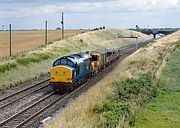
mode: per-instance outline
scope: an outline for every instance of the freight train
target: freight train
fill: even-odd
[[[106,50],[99,50],[83,52],[84,53],[81,52],[76,54],[72,54],[68,56],[64,56],[54,61],[50,71],[50,82],[53,89],[54,90],[57,92],[62,93],[66,93],[71,91],[78,87],[87,81],[91,78],[95,76],[101,71],[109,65],[115,61],[119,58],[121,54],[119,49],[110,49]]]

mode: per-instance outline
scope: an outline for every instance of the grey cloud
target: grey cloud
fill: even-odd
[[[83,2],[85,3],[90,2],[100,2],[113,1],[117,1],[115,0],[0,0],[1,5],[2,4],[6,4],[6,3],[10,4],[14,4],[29,3],[35,4],[38,3],[44,4],[51,3],[68,3]]]
[[[18,27],[22,27],[21,25],[32,27],[34,25],[40,26],[44,20],[48,19],[48,21],[52,24],[48,25],[54,28],[59,24],[60,11],[65,11],[65,15],[66,24],[69,28],[88,27],[94,27],[98,26],[102,24],[116,27],[120,26],[121,27],[134,26],[136,23],[144,25],[147,24],[153,26],[153,24],[158,25],[171,24],[175,25],[175,24],[179,25],[177,21],[180,21],[178,15],[180,11],[178,4],[174,4],[170,2],[166,2],[172,0],[168,0],[162,4],[155,4],[159,1],[164,1],[162,0],[153,0],[157,2],[152,2],[152,0],[104,0],[45,0],[0,0],[0,24],[12,23],[17,25]],[[168,15],[167,17],[171,17],[172,20],[170,22],[165,16]],[[180,2],[180,0],[177,1]]]

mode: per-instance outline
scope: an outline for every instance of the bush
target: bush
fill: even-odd
[[[152,85],[152,77],[148,74],[142,76],[138,79],[127,78],[125,81],[119,82],[115,82],[113,83],[116,87],[117,88],[116,93],[119,99],[124,100],[135,98],[134,96],[135,96],[141,93],[142,94],[146,93]]]
[[[30,57],[26,58],[21,58],[17,59],[17,62],[18,64],[27,65],[30,63],[34,62],[38,62],[40,61],[36,58],[33,58]]]
[[[148,101],[157,95],[157,90],[155,86],[153,86],[153,79],[151,75],[149,74],[145,74],[140,77],[141,78],[136,79],[128,78],[126,80],[119,82],[114,82],[113,85],[114,85],[116,89],[114,97],[109,98],[103,105],[96,106],[93,110],[97,113],[102,114],[102,120],[100,125],[102,125],[99,127],[108,127],[106,128],[112,127],[116,127],[121,117],[125,117],[125,118],[129,123],[130,126],[134,126],[135,120],[135,114],[133,113],[133,109],[135,109],[131,107],[134,102],[140,105],[144,102]],[[141,97],[140,100],[139,102],[139,97]]]
[[[39,58],[39,61],[42,61],[50,58],[50,55],[48,54],[39,54],[38,53],[37,58]]]
[[[120,102],[116,100],[113,101],[109,100],[101,106],[96,106],[93,110],[95,111],[93,112],[100,113],[104,113],[103,116],[100,126],[101,127],[111,127],[109,126],[113,127],[111,126],[115,127],[119,120],[120,115],[123,113],[123,104]]]
[[[0,65],[0,73],[5,73],[3,72],[8,71],[18,66],[16,65],[18,64],[12,63],[8,63]]]
[[[26,57],[17,59],[17,62],[18,64],[27,65],[30,63],[36,62],[37,63],[50,58],[50,55],[46,54],[36,54],[38,55],[34,55],[34,57]]]

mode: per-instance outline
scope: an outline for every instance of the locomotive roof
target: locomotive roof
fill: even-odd
[[[91,57],[87,54],[83,53],[77,53],[79,54],[74,54],[67,56],[61,58],[61,59],[65,58],[70,60],[74,63],[78,63],[77,64],[81,63],[85,60],[90,58]]]

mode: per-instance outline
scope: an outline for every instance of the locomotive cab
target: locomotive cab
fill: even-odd
[[[72,79],[74,76],[75,69],[76,65],[73,61],[69,59],[64,57],[64,58],[59,59],[57,60],[53,63],[53,67],[51,69],[51,78],[50,82],[59,82],[68,83],[72,83]]]

